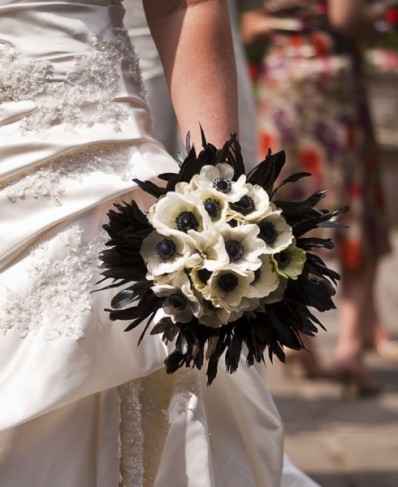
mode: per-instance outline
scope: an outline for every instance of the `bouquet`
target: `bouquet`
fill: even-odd
[[[151,334],[161,334],[165,342],[174,342],[174,348],[165,361],[167,372],[172,373],[184,365],[201,369],[206,360],[208,385],[216,378],[218,363],[225,352],[226,370],[231,373],[236,370],[244,346],[249,366],[264,360],[266,349],[271,361],[274,355],[284,362],[284,347],[298,350],[304,347],[299,334],[314,336],[322,325],[309,308],[324,311],[334,308],[333,297],[339,275],[328,267],[312,250],[323,247],[329,249],[333,247],[332,239],[304,235],[314,228],[342,226],[335,221],[346,209],[331,212],[314,208],[325,195],[324,191],[317,192],[304,201],[284,201],[277,198],[279,187],[310,175],[304,172],[292,175],[273,188],[285,161],[284,152],[272,153],[246,175],[239,144],[234,135],[219,149],[207,142],[202,130],[202,149],[199,153],[187,143],[187,156],[180,166],[179,172],[158,175],[163,185],[148,181],[135,180],[143,190],[157,199],[146,214],[134,202],[118,204],[108,213],[109,221],[104,227],[110,238],[101,254],[103,280],[113,280],[106,288],[122,287],[111,301],[110,320],[129,320],[126,332],[143,324],[139,344],[156,316],[157,320],[151,329]]]

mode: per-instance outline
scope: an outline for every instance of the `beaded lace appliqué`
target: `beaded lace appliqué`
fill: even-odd
[[[131,180],[133,176],[133,169],[129,159],[129,149],[127,146],[123,147],[103,146],[95,146],[93,148],[62,156],[53,162],[7,185],[4,190],[9,200],[14,204],[18,199],[35,198],[43,197],[51,199],[55,205],[62,205],[62,195],[65,190],[65,183],[64,179],[83,181],[84,177],[89,175],[94,172],[102,172],[108,174],[116,174],[123,180]]]
[[[123,385],[118,388],[120,400],[120,471],[121,477],[119,487],[143,487],[144,483],[144,470],[143,463],[144,437],[141,422],[141,409],[140,394],[142,387],[140,380],[135,380]]]
[[[0,44],[0,102],[31,100],[36,104],[33,110],[25,115],[21,122],[22,132],[47,129],[52,126],[62,124],[68,131],[73,131],[79,126],[91,126],[97,123],[112,123],[116,131],[125,118],[126,114],[122,104],[114,101],[118,93],[120,80],[119,65],[122,60],[128,67],[129,76],[140,86],[140,93],[143,94],[143,86],[138,61],[125,28],[115,28],[113,38],[107,42],[95,36],[91,42],[91,51],[76,58],[65,80],[60,81],[56,78],[54,66],[48,61],[35,60],[20,54],[15,49]]]
[[[201,386],[198,371],[190,368],[182,369],[176,375],[176,384],[175,386],[178,399],[176,405],[175,413],[179,415],[185,413],[191,409],[194,409],[196,398],[201,394]]]
[[[20,294],[10,289],[6,289],[5,303],[0,310],[0,331],[6,332],[13,329],[23,338],[29,333],[36,333],[45,326],[45,337],[50,340],[65,336],[78,339],[84,336],[80,324],[81,315],[90,309],[90,282],[93,277],[94,268],[98,261],[98,255],[106,240],[105,233],[88,243],[83,243],[83,230],[78,226],[74,225],[57,236],[63,249],[63,256],[56,258],[51,257],[51,249],[47,241],[41,242],[31,253],[29,260],[30,264],[26,270],[28,278],[32,284],[28,294]]]

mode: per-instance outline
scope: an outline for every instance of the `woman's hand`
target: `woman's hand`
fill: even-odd
[[[161,58],[181,132],[184,137],[189,130],[191,134],[191,140],[199,149],[201,142],[199,123],[201,124],[210,142],[217,146],[221,145],[234,133],[238,132],[236,69],[227,6],[225,0],[144,0],[144,5],[149,25]]]

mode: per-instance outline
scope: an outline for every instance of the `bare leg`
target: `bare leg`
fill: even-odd
[[[339,303],[341,324],[337,346],[335,352],[335,362],[336,370],[342,377],[355,383],[361,393],[370,394],[379,391],[379,386],[366,369],[363,362],[363,355],[368,327],[374,327],[377,320],[373,297],[373,287],[375,275],[375,265],[367,263],[367,265],[355,270],[343,268],[342,273],[342,296]]]
[[[285,351],[287,359],[287,365],[290,362],[298,362],[301,366],[305,376],[313,379],[325,377],[327,373],[324,367],[319,358],[316,348],[315,340],[305,335],[301,335],[301,338],[306,349],[307,350],[295,351],[297,350],[286,349]]]

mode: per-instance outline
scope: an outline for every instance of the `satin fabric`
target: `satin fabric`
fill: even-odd
[[[280,486],[283,460],[283,438],[280,418],[258,369],[246,367],[243,357],[238,372],[230,376],[221,369],[215,383],[207,388],[204,373],[187,369],[169,377],[162,368],[168,349],[158,336],[147,336],[137,348],[140,330],[124,334],[124,323],[111,323],[104,309],[110,303],[112,291],[94,292],[99,276],[97,255],[106,241],[101,229],[114,202],[134,199],[145,209],[152,203],[136,186],[132,178],[148,179],[175,168],[175,163],[149,134],[150,122],[132,48],[126,43],[122,23],[124,11],[119,1],[32,1],[0,0],[0,53],[2,57],[0,118],[0,268],[0,482],[2,487],[105,487],[120,486],[235,487]]]

